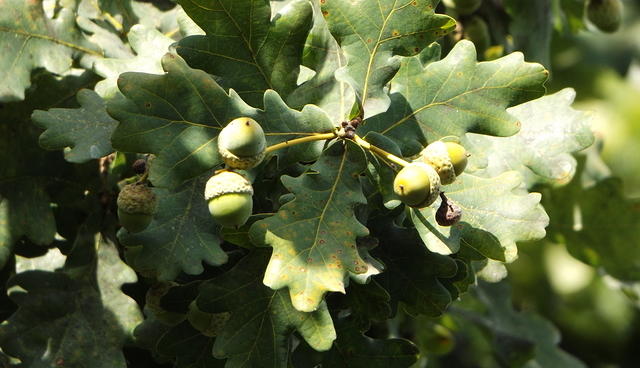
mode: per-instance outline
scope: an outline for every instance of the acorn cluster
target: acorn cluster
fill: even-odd
[[[209,211],[217,223],[225,227],[233,227],[237,228],[245,224],[253,212],[253,187],[244,170],[250,169],[260,164],[265,157],[266,149],[266,141],[265,134],[261,126],[253,119],[246,117],[240,117],[232,121],[224,127],[218,137],[218,150],[226,165],[226,169],[218,171],[207,181],[205,189],[204,196],[208,203]]]
[[[468,155],[465,149],[460,144],[453,142],[436,141],[424,148],[417,159],[399,171],[394,180],[394,191],[401,201],[408,206],[415,208],[423,208],[433,204],[441,194],[441,186],[453,183],[466,167],[468,159]],[[451,205],[447,202],[446,206]]]

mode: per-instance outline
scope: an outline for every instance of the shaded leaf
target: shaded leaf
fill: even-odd
[[[41,147],[51,150],[59,150],[71,146],[71,150],[65,151],[65,160],[74,163],[80,163],[99,158],[113,152],[110,142],[111,135],[118,123],[107,114],[105,102],[93,91],[85,89],[79,91],[77,95],[78,102],[82,107],[75,109],[67,109],[55,108],[47,111],[37,110],[32,114],[32,120],[46,130],[41,135],[39,141]]]
[[[352,144],[344,146],[339,141],[328,148],[308,172],[296,178],[283,175],[282,182],[295,196],[294,200],[284,204],[274,216],[257,222],[250,228],[250,237],[255,244],[270,245],[274,250],[265,274],[264,284],[276,290],[288,287],[294,307],[301,311],[314,311],[320,304],[324,293],[328,291],[344,292],[344,279],[348,272],[359,274],[367,272],[367,267],[356,248],[356,238],[368,235],[368,230],[356,219],[353,211],[356,205],[366,203],[360,187],[358,176],[364,169],[364,155],[359,147]]]
[[[74,54],[78,53],[82,54],[101,55],[92,46],[88,46],[75,24],[74,10],[70,7],[61,7],[52,20],[45,15],[41,0],[28,1],[20,0],[4,0],[0,14],[0,92],[0,101],[6,102],[22,100],[25,96],[24,92],[31,84],[30,77],[33,70],[39,68],[43,68],[53,73],[62,74],[71,68]]]
[[[426,247],[435,253],[449,254],[458,252],[462,243],[488,258],[505,262],[511,262],[517,258],[516,242],[521,241],[541,239],[545,236],[545,228],[548,224],[549,218],[540,204],[541,197],[539,193],[522,193],[520,189],[522,179],[518,173],[510,171],[493,178],[483,178],[468,174],[463,174],[452,184],[446,187],[446,196],[462,209],[462,218],[458,223],[450,227],[444,227],[437,224],[435,214],[440,204],[440,199],[428,207],[421,209],[410,209],[411,218]]]
[[[382,0],[373,2],[364,0],[351,1],[333,0],[322,1],[322,11],[332,34],[340,45],[347,59],[347,65],[336,71],[337,78],[350,84],[356,92],[364,109],[364,119],[387,111],[390,104],[389,98],[383,88],[400,68],[400,56],[410,56],[418,54],[422,49],[454,29],[456,21],[445,15],[435,14],[436,0]]]
[[[137,281],[135,273],[120,261],[115,245],[99,235],[85,231],[76,243],[80,258],[68,258],[65,267],[58,272],[38,271],[27,271],[16,275],[9,282],[9,296],[20,307],[0,329],[0,342],[5,352],[20,359],[25,366],[48,366],[127,367],[121,350],[123,345],[131,336],[133,329],[142,319],[137,303],[120,291],[123,284]]]
[[[419,56],[408,59],[391,83],[391,95],[392,107],[385,113],[366,120],[363,131],[376,131],[393,139],[397,142],[405,155],[416,154],[429,142],[448,136],[460,137],[469,132],[489,135],[509,136],[518,132],[520,125],[518,120],[505,111],[507,107],[519,104],[543,95],[545,91],[543,84],[549,73],[539,64],[525,63],[522,53],[514,53],[494,61],[477,63],[475,49],[473,43],[464,40],[457,43],[448,55],[439,62],[431,62],[424,66]]]
[[[396,310],[398,302],[403,302],[407,311],[412,314],[425,314],[431,316],[437,316],[443,313],[451,302],[452,298],[448,288],[449,279],[455,277],[457,273],[456,262],[451,258],[430,252],[422,246],[414,230],[396,227],[390,224],[376,223],[371,226],[375,235],[380,238],[380,246],[374,250],[373,254],[379,258],[386,266],[386,271],[375,279],[386,289],[391,296],[393,310]]]
[[[337,322],[337,330],[338,336],[331,350],[321,356],[313,363],[306,360],[312,357],[310,350],[306,345],[302,345],[295,350],[294,357],[294,365],[302,367],[308,367],[321,365],[322,367],[351,368],[384,368],[391,367],[404,368],[412,366],[417,360],[419,351],[414,344],[407,340],[398,338],[380,339],[373,339],[364,334],[351,319]]]
[[[54,215],[50,204],[52,200],[47,189],[64,182],[65,192],[84,193],[85,187],[69,180],[69,169],[60,152],[45,152],[37,145],[37,138],[41,131],[30,124],[30,117],[34,109],[47,109],[55,106],[68,107],[75,107],[76,103],[73,97],[79,89],[89,87],[95,83],[95,76],[90,73],[85,73],[57,78],[47,73],[40,75],[34,79],[37,88],[29,91],[25,101],[5,104],[0,110],[0,161],[4,164],[0,165],[0,268],[12,253],[13,244],[24,236],[37,245],[47,245],[53,241],[56,230]],[[59,191],[55,194],[65,194]],[[19,152],[19,159],[15,158]]]
[[[313,1],[314,20],[313,27],[306,40],[302,61],[304,65],[315,72],[312,78],[299,85],[286,99],[287,103],[294,107],[303,106],[307,104],[314,104],[320,107],[330,115],[332,122],[339,122],[347,120],[351,109],[355,101],[355,93],[348,83],[338,80],[335,76],[336,70],[346,65],[346,59],[338,44],[331,34],[321,11],[319,1]]]
[[[524,52],[529,60],[538,62],[548,67],[551,67],[549,56],[553,26],[553,18],[552,14],[553,0],[545,0],[530,2],[524,2],[516,0],[506,0],[504,6],[504,8],[511,18],[511,22],[509,22],[509,33],[513,37],[514,49]]]
[[[312,6],[305,0],[293,1],[285,7],[272,19],[269,2],[262,0],[241,1],[229,0],[179,0],[188,15],[206,32],[206,36],[190,36],[180,41],[176,50],[193,67],[221,77],[221,86],[235,89],[243,99],[254,106],[261,107],[264,90],[273,89],[285,98],[295,88],[301,62],[303,46],[312,24]]]
[[[559,348],[560,334],[552,324],[539,316],[529,312],[518,312],[513,308],[510,296],[510,288],[508,283],[502,282],[495,284],[481,282],[477,288],[463,300],[462,308],[457,309],[453,312],[466,320],[462,323],[474,323],[486,330],[492,338],[494,353],[500,362],[508,366],[543,367],[557,368],[574,367],[586,367],[583,363]]]
[[[612,177],[602,178],[586,186],[578,177],[566,187],[544,190],[543,204],[551,216],[549,231],[558,241],[566,244],[569,252],[578,259],[595,267],[602,267],[609,274],[618,279],[626,281],[640,281],[640,268],[637,260],[640,260],[640,245],[636,231],[640,225],[640,200],[626,198],[620,180]],[[586,164],[583,158],[579,173],[582,173]]]
[[[215,357],[228,357],[227,367],[287,367],[290,338],[295,330],[315,349],[321,351],[328,350],[336,336],[331,317],[323,300],[316,311],[309,313],[300,312],[294,308],[286,290],[274,291],[264,286],[261,281],[262,275],[254,271],[265,268],[269,252],[257,249],[244,258],[226,274],[203,283],[197,302],[198,309],[211,313],[230,312],[231,316],[214,343],[213,350]]]
[[[138,233],[130,233],[124,229],[119,230],[118,237],[122,244],[136,251],[129,254],[127,261],[135,269],[143,274],[153,276],[161,280],[172,280],[182,271],[188,274],[200,274],[203,270],[202,261],[214,265],[219,265],[227,262],[227,255],[220,247],[219,228],[212,219],[203,197],[206,175],[186,183],[174,191],[159,189],[154,190],[158,198],[158,207],[153,220],[147,229]]]

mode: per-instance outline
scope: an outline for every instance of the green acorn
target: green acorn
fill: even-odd
[[[489,48],[491,41],[488,24],[481,18],[477,16],[473,16],[464,22],[464,38],[469,40],[473,42],[476,48],[478,55],[484,55],[485,50]]]
[[[228,125],[223,128],[218,137],[218,150],[224,161],[228,167],[236,169],[249,169],[254,167],[261,163],[265,156],[266,140],[264,132],[261,126],[253,119],[246,117],[242,117],[233,120]]]
[[[461,15],[468,15],[474,12],[479,8],[482,3],[482,0],[443,0],[443,2],[447,8],[453,9],[457,11]]]
[[[205,198],[208,202],[209,211],[217,223],[225,227],[233,227],[237,228],[245,224],[252,213],[253,207],[252,194],[253,196],[253,189],[251,184],[248,179],[239,173],[232,171],[221,171],[214,175],[207,181],[204,194]]]
[[[453,142],[447,142],[437,141],[428,145],[420,154],[421,160],[434,168],[439,175],[442,184],[445,185],[453,183],[458,175],[462,173],[466,167],[468,160],[468,155],[465,149],[460,144]]]
[[[123,187],[118,196],[117,201],[118,210],[117,211],[120,224],[131,233],[137,233],[147,228],[151,221],[155,212],[157,203],[157,198],[151,189],[146,184],[140,183],[132,183]]]
[[[587,7],[586,11],[587,17],[591,23],[595,25],[599,29],[604,32],[611,33],[616,32],[620,27],[622,20],[622,10],[623,6],[621,0],[589,0],[586,6]]]
[[[418,208],[422,208],[430,205],[438,198],[440,191],[440,179],[437,172],[430,166],[424,163],[418,162],[414,162],[399,171],[394,180],[394,191],[398,196],[402,202],[411,207]]]

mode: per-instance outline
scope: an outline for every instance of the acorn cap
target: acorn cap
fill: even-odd
[[[242,157],[235,155],[223,147],[219,145],[218,150],[224,161],[226,165],[232,168],[246,170],[255,167],[260,164],[266,155],[266,151],[262,150],[261,152],[254,156]]]
[[[150,215],[154,213],[157,205],[157,199],[155,194],[150,187],[145,184],[133,183],[125,186],[120,192],[117,199],[117,205],[119,210],[131,214],[145,214]]]
[[[239,173],[232,171],[222,171],[212,176],[208,181],[207,181],[204,194],[206,200],[209,200],[225,194],[234,193],[244,193],[253,195],[253,189],[250,181],[246,177]]]
[[[415,162],[411,165],[418,165],[422,167],[427,173],[431,184],[429,193],[426,199],[421,203],[415,206],[410,206],[417,208],[423,208],[428,206],[435,202],[440,195],[441,181],[440,177],[435,169],[430,165],[420,162]]]
[[[440,177],[440,182],[445,185],[453,183],[456,178],[455,170],[447,149],[447,147],[445,143],[441,141],[437,141],[430,144],[421,151],[420,156],[423,162],[432,166],[436,170]]]

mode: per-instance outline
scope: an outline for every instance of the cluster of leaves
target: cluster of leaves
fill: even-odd
[[[576,256],[624,280],[639,280],[640,273],[629,257],[626,235],[617,235],[614,251],[597,236],[612,217],[584,198],[621,195],[614,180],[596,178],[597,186],[586,189],[578,183],[557,190],[550,187],[568,183],[578,170],[574,154],[593,143],[586,114],[570,108],[576,93],[568,89],[544,97],[548,73],[542,65],[526,62],[520,52],[480,63],[472,41],[451,42],[456,20],[437,11],[438,0],[311,0],[182,0],[157,6],[137,1],[76,0],[6,0],[0,3],[0,81],[0,258],[9,290],[0,333],[3,360],[19,365],[126,367],[125,345],[147,349],[158,361],[179,367],[392,366],[410,366],[439,344],[414,333],[400,335],[382,327],[387,320],[439,317],[481,277],[497,282],[505,276],[504,263],[517,259],[517,242],[544,238],[551,213],[552,232],[568,240]],[[445,191],[464,211],[462,222],[450,228],[438,225],[433,216],[440,203],[423,209],[406,209],[390,191],[395,169],[349,141],[316,142],[282,149],[253,171],[256,215],[241,229],[222,229],[211,220],[202,194],[205,181],[222,163],[216,147],[217,134],[226,123],[239,116],[252,117],[263,126],[269,145],[312,133],[329,132],[356,114],[365,118],[357,133],[395,155],[411,157],[429,142],[455,135],[472,154],[468,171]],[[504,289],[486,285],[474,292],[477,304],[458,303],[451,315],[472,319],[496,343],[495,358],[510,365],[580,366],[556,347],[557,333],[543,321],[512,311]],[[159,200],[157,213],[147,230],[133,235],[118,227],[114,208],[119,182],[133,176],[129,165],[141,154],[154,156],[148,177]],[[543,11],[545,5],[508,1],[498,11],[496,3],[486,0],[479,13],[504,15],[516,40],[529,26],[519,14]],[[584,225],[580,230],[560,224],[579,205]],[[622,199],[625,211],[636,213],[617,226],[637,226],[637,206]],[[543,35],[531,45],[515,44],[521,50],[549,50]],[[546,205],[534,188],[550,191]],[[570,198],[576,205],[553,199],[556,195]]]

